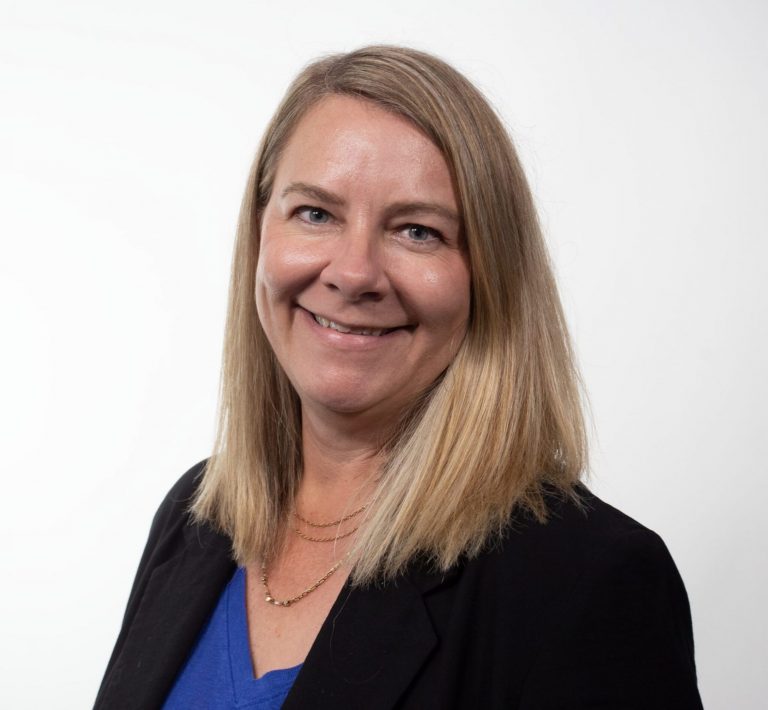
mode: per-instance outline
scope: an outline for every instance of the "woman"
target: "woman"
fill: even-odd
[[[160,507],[132,590],[122,629],[95,705],[99,708],[278,707],[295,708],[699,708],[686,590],[661,538],[596,498],[579,482],[586,456],[578,383],[565,324],[530,194],[513,146],[492,108],[465,78],[433,56],[397,47],[370,47],[313,63],[296,78],[266,132],[246,189],[235,253],[223,369],[221,425],[214,455],[185,474]]]

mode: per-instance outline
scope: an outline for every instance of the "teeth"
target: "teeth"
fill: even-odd
[[[356,329],[352,329],[324,318],[321,316],[313,314],[315,320],[323,327],[333,329],[339,332],[347,334],[353,334],[375,336],[379,336],[390,329],[370,329],[366,328]]]

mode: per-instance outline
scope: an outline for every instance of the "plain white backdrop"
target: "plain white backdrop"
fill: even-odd
[[[692,608],[701,693],[709,710],[763,708],[768,647],[765,494],[768,240],[768,5],[758,1],[474,1],[468,5],[436,0],[286,2],[0,2],[0,432],[3,498],[0,705],[5,708],[83,708],[91,705],[120,624],[123,608],[154,510],[169,486],[192,464],[208,455],[212,442],[230,256],[239,203],[258,138],[290,78],[313,56],[376,42],[401,43],[434,52],[457,66],[480,86],[508,122],[532,182],[591,400],[594,427],[591,487],[597,494],[658,532],[666,540],[687,585]]]

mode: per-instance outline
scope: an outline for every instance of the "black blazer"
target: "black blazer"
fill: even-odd
[[[503,542],[442,575],[417,562],[396,583],[363,589],[344,587],[326,619],[284,704],[283,708],[383,709],[516,708],[520,710],[590,709],[619,710],[690,710],[702,708],[697,688],[690,611],[683,583],[665,545],[657,535],[581,488],[587,512],[552,496],[550,522],[542,525],[521,514],[510,526]],[[191,523],[185,510],[203,463],[189,470],[172,489],[157,512],[127,605],[124,621],[94,706],[99,710],[149,710],[161,706],[202,627],[234,570],[228,539],[209,528]]]

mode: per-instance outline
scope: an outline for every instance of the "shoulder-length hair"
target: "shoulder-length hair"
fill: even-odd
[[[516,507],[526,510],[542,522],[546,520],[545,490],[571,495],[586,465],[586,440],[579,379],[558,293],[527,181],[507,130],[484,97],[465,77],[440,59],[422,52],[394,46],[370,46],[345,54],[332,55],[308,65],[292,83],[266,131],[251,170],[241,210],[233,261],[223,359],[219,428],[214,449],[191,509],[196,518],[213,524],[232,538],[235,558],[241,564],[270,557],[276,550],[302,474],[300,401],[270,347],[258,317],[254,297],[261,217],[271,194],[277,163],[297,123],[316,102],[329,95],[346,95],[370,101],[411,121],[442,151],[454,181],[471,268],[471,306],[467,333],[452,364],[408,411],[385,447],[378,488],[351,552],[351,582],[358,584],[394,577],[417,555],[446,570],[463,555],[473,556],[502,533]]]

